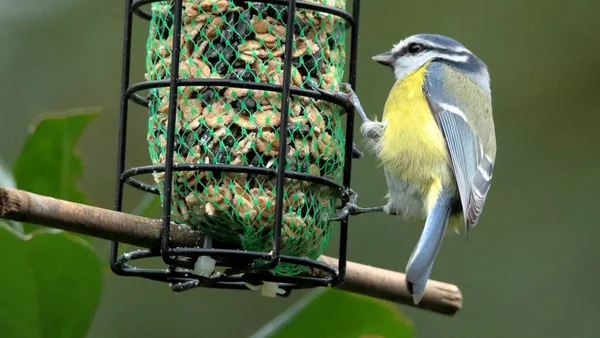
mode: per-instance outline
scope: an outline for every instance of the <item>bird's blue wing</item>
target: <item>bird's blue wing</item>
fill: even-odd
[[[480,102],[487,102],[476,96],[481,94],[471,88],[476,85],[465,78],[456,79],[461,75],[456,71],[449,71],[449,66],[438,62],[429,63],[424,86],[424,90],[433,114],[446,140],[458,188],[467,230],[476,224],[482,211],[486,196],[491,184],[493,166],[492,162],[486,154],[478,136],[473,128],[473,122],[470,118],[476,109],[488,109]]]

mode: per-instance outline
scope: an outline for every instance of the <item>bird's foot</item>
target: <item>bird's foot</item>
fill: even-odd
[[[354,108],[355,106],[354,102],[358,102],[360,107],[360,103],[356,95],[349,84],[344,83],[339,86],[344,91],[338,92],[324,90],[318,87],[313,85],[309,85],[312,89],[322,94],[323,96],[335,98],[340,101],[345,102]],[[352,158],[357,159],[363,158],[364,154],[355,143],[353,143]]]
[[[342,91],[337,92],[324,90],[313,85],[312,88],[320,93],[324,96],[334,98],[347,104],[357,110],[361,118],[364,122],[370,121],[365,112],[359,100],[357,95],[349,83],[340,83],[340,90]]]
[[[349,189],[349,200],[347,204],[340,210],[342,211],[328,221],[340,221],[346,218],[350,215],[357,215],[366,213],[383,212],[384,208],[383,206],[377,207],[372,207],[366,208],[360,207],[356,204],[357,200],[358,194],[353,191],[354,190]]]

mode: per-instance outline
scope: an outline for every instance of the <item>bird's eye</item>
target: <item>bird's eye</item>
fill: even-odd
[[[410,43],[407,48],[408,52],[412,54],[415,54],[419,52],[423,49],[423,45],[416,43]]]

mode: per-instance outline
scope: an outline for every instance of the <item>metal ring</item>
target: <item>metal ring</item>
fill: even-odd
[[[283,89],[282,85],[258,82],[248,82],[236,80],[226,79],[198,78],[192,79],[178,79],[177,83],[177,87],[201,86],[215,86],[248,89],[282,93]],[[136,83],[127,89],[125,96],[135,102],[145,107],[149,106],[149,101],[136,93],[143,90],[168,87],[170,84],[170,79],[154,80]],[[348,102],[336,96],[327,96],[316,90],[307,89],[295,87],[291,87],[290,90],[291,95],[309,97],[317,100],[321,100],[338,105],[347,109],[350,108]]]
[[[307,1],[296,1],[296,7],[300,9],[304,9],[327,13],[344,19],[349,27],[353,27],[354,23],[354,17],[344,10],[335,7]],[[166,0],[134,0],[131,7],[134,14],[143,19],[147,20],[151,20],[152,14],[141,9],[140,7],[149,4],[164,1]],[[250,1],[243,1],[246,2],[259,3],[276,5],[287,6],[288,2],[284,0],[254,0]]]
[[[193,272],[175,268],[163,269],[143,269],[130,267],[127,263],[138,260],[161,256],[158,252],[150,250],[140,250],[124,254],[118,257],[116,261],[116,267],[119,275],[134,275],[149,279],[160,281],[167,281],[171,283],[186,283],[192,281],[197,281],[195,286],[240,289],[248,289],[243,282],[270,282],[279,283],[282,289],[300,289],[318,286],[326,286],[331,284],[336,278],[337,271],[328,265],[307,259],[290,256],[280,256],[282,262],[294,264],[320,270],[329,276],[323,277],[288,276],[260,273],[244,273],[232,275],[220,274],[215,274],[208,278],[197,275]],[[193,258],[205,255],[213,257],[241,257],[249,259],[268,259],[270,255],[260,252],[254,252],[237,250],[213,249],[175,248],[171,253],[181,255],[186,255]],[[223,263],[218,267],[229,267],[228,263]]]
[[[173,171],[209,171],[213,172],[217,171],[254,174],[259,175],[267,175],[273,177],[277,176],[277,172],[276,169],[270,168],[221,164],[196,164],[186,163],[184,164],[177,164],[173,165]],[[309,174],[290,171],[284,171],[284,177],[286,178],[295,179],[320,184],[341,190],[340,192],[344,190],[344,187],[340,184],[328,178]],[[127,170],[121,175],[121,179],[125,180],[137,175],[154,173],[155,172],[165,172],[165,165],[152,165],[148,166],[141,166],[132,168]]]

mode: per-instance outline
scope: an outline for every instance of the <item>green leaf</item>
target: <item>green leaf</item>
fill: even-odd
[[[45,116],[34,127],[32,133],[28,136],[20,153],[13,166],[13,174],[18,188],[24,190],[38,194],[66,200],[78,203],[89,204],[87,197],[77,186],[77,182],[83,172],[83,166],[81,158],[75,147],[82,133],[90,121],[99,116],[98,109],[93,110],[80,110]],[[25,232],[30,232],[41,227],[24,223]]]
[[[0,187],[16,188],[15,182],[11,172],[10,173],[9,167],[1,157],[0,159]],[[20,222],[8,220],[8,224],[16,230],[22,233],[23,231],[23,226]]]
[[[0,298],[4,306],[0,306],[0,328],[2,328],[2,337],[44,337],[79,338],[85,336],[94,316],[101,294],[103,278],[103,269],[101,261],[89,243],[67,232],[56,230],[41,230],[29,235],[23,235],[0,223],[0,245],[5,253],[0,261]]]
[[[294,306],[270,322],[251,338],[257,338],[270,337],[275,338],[314,337],[317,332],[319,337],[340,338],[413,338],[414,332],[411,323],[393,304],[365,296],[353,294],[335,289],[319,289],[310,294]]]

